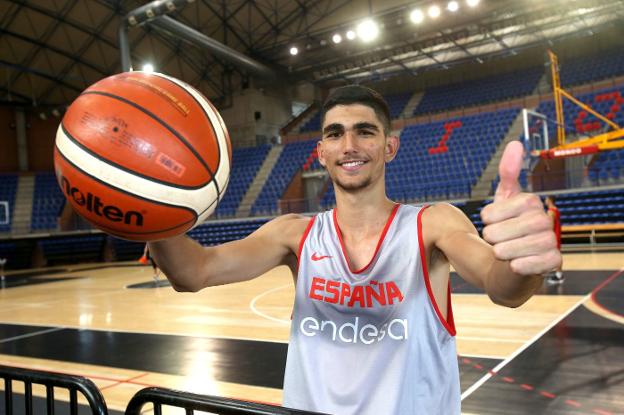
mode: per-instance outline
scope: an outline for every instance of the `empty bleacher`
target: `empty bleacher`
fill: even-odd
[[[319,110],[315,112],[315,113],[304,125],[300,127],[300,132],[313,132],[320,131],[321,127],[321,111]]]
[[[384,95],[384,99],[385,99],[388,105],[391,119],[398,119],[409,101],[414,92],[407,92],[405,93],[390,95]]]
[[[604,51],[592,56],[584,56],[579,58],[569,59],[564,59],[560,61],[560,82],[563,87],[577,85],[593,81],[597,81],[613,77],[624,75],[624,50],[621,48]]]
[[[414,111],[414,115],[418,115],[483,104],[530,95],[535,89],[544,71],[543,67],[536,67],[523,70],[489,77],[477,80],[441,86],[427,89],[419,104]]]
[[[35,179],[35,187],[33,199],[33,206],[31,220],[31,227],[32,231],[57,229],[57,220],[64,205],[65,199],[61,190],[57,183],[54,173],[38,173]]]
[[[229,217],[234,216],[242,199],[271,148],[268,144],[256,147],[238,148],[233,150],[232,161],[232,172],[227,190],[216,211],[216,217]]]
[[[315,147],[318,139],[314,139],[286,144],[261,191],[254,203],[251,209],[252,215],[272,215],[277,213],[278,209],[278,201],[297,171],[301,169],[303,165]]]

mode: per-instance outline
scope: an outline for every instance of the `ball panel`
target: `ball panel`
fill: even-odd
[[[195,224],[197,216],[193,210],[178,206],[167,205],[157,201],[148,200],[117,189],[82,171],[67,161],[56,148],[54,153],[56,176],[61,190],[75,211],[98,228],[121,238],[136,240],[153,240],[175,235],[185,232]]]
[[[218,168],[219,154],[216,150],[217,142],[213,132],[211,123],[204,114],[201,107],[191,94],[184,88],[167,78],[156,74],[137,71],[118,74],[104,79],[89,87],[85,92],[101,91],[118,95],[148,110],[174,128],[203,159],[210,171],[214,172]]]
[[[63,118],[62,124],[70,138],[98,157],[109,161],[113,164],[128,171],[139,172],[144,176],[165,183],[188,188],[200,187],[209,182],[212,177],[201,161],[185,146],[177,144],[178,137],[159,122],[134,106],[109,96],[97,94],[82,94],[75,101],[76,105],[71,105]]]
[[[198,214],[204,212],[209,206],[216,205],[217,193],[214,179],[202,188],[189,190],[156,182],[118,168],[92,155],[66,137],[63,131],[60,127],[57,132],[56,143],[56,149],[62,157],[77,169],[82,171],[86,174],[97,178],[110,186],[145,199],[158,201],[164,204],[183,207],[193,210]]]
[[[231,144],[228,131],[220,115],[214,106],[198,91],[193,87],[180,80],[173,78],[163,74],[154,74],[155,76],[163,78],[175,84],[180,88],[186,91],[201,107],[206,118],[210,120],[212,137],[215,137],[218,148],[219,160],[219,164],[217,168],[213,173],[217,178],[217,186],[220,200],[226,189],[229,174],[231,167]]]

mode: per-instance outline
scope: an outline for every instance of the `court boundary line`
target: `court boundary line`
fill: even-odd
[[[569,309],[552,322],[546,327],[507,358],[501,362],[473,384],[461,394],[461,402],[468,397],[488,380],[497,375],[499,371],[544,335],[548,331],[591,298],[594,294],[604,287],[608,282],[615,278],[624,271],[623,267],[610,275],[589,293],[583,297]]]

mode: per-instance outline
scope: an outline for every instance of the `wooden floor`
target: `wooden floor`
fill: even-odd
[[[208,289],[198,293],[177,293],[167,286],[157,286],[152,281],[152,269],[135,263],[95,264],[52,269],[47,272],[8,272],[0,297],[0,364],[82,375],[92,379],[102,391],[110,409],[123,412],[132,394],[147,386],[160,386],[200,393],[273,403],[281,403],[281,382],[294,293],[288,268],[279,267],[253,281]],[[600,304],[591,292],[616,279],[624,279],[624,254],[620,252],[583,252],[564,255],[564,269],[569,276],[563,287],[547,287],[518,310],[493,305],[489,299],[457,278],[453,279],[453,305],[456,324],[465,413],[508,413],[504,396],[493,394],[476,399],[480,392],[496,382],[513,383],[493,374],[513,368],[513,363],[556,329],[563,319],[581,310],[615,325],[618,336],[622,336],[623,315]],[[593,413],[598,415],[624,413],[624,388],[621,375],[624,371],[624,354],[620,353],[613,361],[604,362],[606,371],[609,366],[620,367],[619,383],[612,386],[606,398],[598,392],[583,395],[583,401],[567,395],[561,403],[561,413]],[[550,408],[555,399],[544,396],[530,377],[514,380],[527,396],[517,404],[532,410]],[[128,288],[142,282],[145,288]],[[547,413],[558,413],[558,406]],[[528,413],[520,406],[518,413]]]

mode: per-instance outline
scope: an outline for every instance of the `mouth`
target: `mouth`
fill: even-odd
[[[337,162],[339,166],[346,170],[351,171],[357,170],[362,166],[367,163],[369,162],[365,160],[344,160],[344,161]]]

